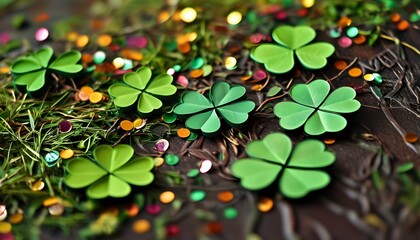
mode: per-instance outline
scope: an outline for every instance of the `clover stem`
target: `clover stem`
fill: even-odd
[[[259,111],[264,105],[270,101],[281,98],[290,93],[286,92],[281,95],[269,98],[262,102],[258,108],[257,107],[256,111]]]
[[[293,82],[294,78],[292,77],[289,81],[286,87],[286,91],[287,90],[291,87],[291,85]]]
[[[337,79],[340,76],[346,71],[350,68],[357,62],[358,58],[359,57],[355,57],[353,61],[347,66],[342,70],[335,76],[331,78],[329,78],[329,82],[330,81]]]
[[[258,90],[260,91],[266,87],[270,79],[270,74],[269,76],[268,74],[267,79],[263,85],[264,86],[260,86],[262,87]]]
[[[403,45],[410,49],[416,53],[420,55],[420,50],[419,50],[413,46],[407,43],[408,42],[401,41],[397,38],[389,36],[385,34],[380,34],[380,37],[387,40],[393,41],[397,44],[401,43]]]

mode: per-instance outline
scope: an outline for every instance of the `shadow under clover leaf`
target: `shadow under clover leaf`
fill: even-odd
[[[189,116],[184,125],[193,130],[201,130],[206,135],[211,135],[217,132],[221,126],[220,118],[224,119],[231,127],[238,127],[247,121],[249,117],[249,113],[254,109],[255,103],[249,100],[240,100],[245,96],[246,90],[242,85],[231,86],[225,82],[217,82],[211,86],[208,98],[197,92],[192,91],[188,91],[183,94],[181,98],[181,102],[174,109],[174,113],[179,116]]]
[[[338,113],[349,113],[357,111],[361,105],[359,101],[355,100],[356,93],[354,89],[350,87],[340,87],[329,94],[330,86],[328,82],[323,80],[315,80],[308,84],[297,84],[293,86],[290,92],[290,96],[295,102],[286,101],[278,103],[274,107],[274,112],[276,116],[280,118],[280,126],[285,129],[290,130],[296,129],[304,125],[304,131],[310,135],[319,135],[328,132],[337,132],[343,130],[347,124],[347,120]]]
[[[132,146],[121,144],[114,147],[107,145],[100,145],[94,149],[93,154],[95,161],[85,158],[80,157],[74,158],[68,161],[66,166],[69,174],[66,176],[64,181],[66,185],[72,188],[83,188],[89,186],[87,190],[87,195],[91,198],[98,199],[108,197],[122,197],[126,196],[131,192],[131,188],[129,184],[140,186],[144,186],[149,184],[153,181],[154,177],[150,171],[154,166],[153,159],[149,157],[139,157],[131,159],[134,153]]]
[[[299,198],[303,197],[311,191],[323,188],[329,184],[330,178],[328,174],[322,171],[316,169],[331,165],[335,160],[335,156],[332,152],[326,151],[323,143],[317,140],[306,140],[297,144],[292,151],[292,142],[285,134],[279,133],[271,133],[261,140],[250,142],[246,147],[246,152],[249,157],[235,161],[232,167],[232,171],[233,175],[241,179],[241,184],[244,188],[252,190],[258,190],[266,188],[270,185],[277,179],[279,179],[279,188],[283,195],[290,198]]]
[[[83,69],[82,65],[78,64],[81,58],[80,52],[72,50],[64,53],[54,60],[53,49],[48,47],[38,50],[37,52],[25,57],[18,59],[11,67],[11,71],[14,77],[14,84],[21,86],[26,86],[26,91],[31,92],[39,90],[44,86],[49,74],[54,73],[62,75],[66,75],[78,73]]]
[[[303,66],[309,69],[319,69],[324,67],[327,63],[327,57],[331,56],[334,53],[335,49],[333,45],[329,43],[323,42],[314,43],[307,45],[310,42],[315,38],[316,34],[315,30],[307,26],[300,26],[294,27],[285,25],[278,27],[273,31],[272,35],[273,39],[280,45],[264,43],[253,49],[250,56],[254,60],[264,64],[267,70],[274,73],[285,73],[291,70],[295,64],[294,52]]]
[[[173,77],[167,74],[161,74],[151,80],[152,72],[148,67],[143,67],[134,72],[125,74],[123,78],[124,83],[117,83],[110,86],[108,90],[109,94],[114,98],[114,104],[119,107],[130,107],[137,102],[137,109],[140,114],[146,114],[162,107],[162,103],[160,99],[155,96],[172,96],[177,90],[175,86],[171,84],[173,80]]]

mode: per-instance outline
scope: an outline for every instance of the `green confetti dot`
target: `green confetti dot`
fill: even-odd
[[[203,76],[205,77],[209,75],[212,71],[213,69],[211,65],[204,65],[202,68],[203,72]]]
[[[106,58],[106,56],[105,52],[101,51],[96,51],[98,52],[95,52],[93,56],[93,60],[95,64],[99,64],[103,63]]]
[[[194,177],[198,176],[199,172],[199,170],[197,169],[192,169],[188,171],[186,175],[189,177],[193,178]]]
[[[196,69],[201,68],[204,64],[204,59],[200,57],[199,57],[195,59],[191,62],[190,68],[192,69]]]
[[[173,68],[176,72],[179,72],[181,70],[181,66],[179,65],[174,65]]]
[[[188,141],[192,141],[196,139],[197,139],[198,136],[199,135],[193,132],[191,132],[189,137],[187,139]]]
[[[382,83],[383,80],[381,75],[377,73],[373,73],[372,75],[374,76],[373,82],[378,85]]]
[[[172,166],[178,164],[180,159],[178,158],[180,157],[174,154],[167,154],[165,157],[165,161],[167,164]]]
[[[338,29],[330,29],[328,33],[329,33],[330,37],[335,38],[336,38],[340,37],[341,33],[342,32]]]
[[[348,37],[352,38],[357,36],[359,33],[359,32],[358,28],[354,27],[350,27],[347,31],[346,33]]]
[[[206,197],[206,193],[204,191],[200,190],[195,190],[190,193],[190,199],[195,202],[201,201],[202,200]]]
[[[238,214],[237,209],[236,209],[232,207],[229,207],[224,210],[224,215],[226,219],[232,219],[236,218]]]
[[[163,118],[164,122],[170,124],[175,122],[177,118],[175,114],[173,113],[165,113],[163,116]]]
[[[165,48],[170,51],[173,51],[177,49],[177,42],[175,41],[172,41],[165,43]]]
[[[411,14],[409,19],[410,19],[411,22],[416,22],[420,20],[420,14],[419,14],[415,12]]]

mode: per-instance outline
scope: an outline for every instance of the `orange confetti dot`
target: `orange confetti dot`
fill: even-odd
[[[137,216],[140,210],[139,206],[137,204],[133,204],[129,206],[126,209],[127,215],[132,218],[133,217]]]
[[[143,234],[149,231],[151,227],[151,225],[149,221],[145,219],[141,219],[136,221],[135,221],[132,226],[133,231],[138,234]]]
[[[335,139],[331,138],[327,138],[323,140],[325,144],[330,145],[335,143],[337,141]]]
[[[61,199],[57,197],[50,197],[48,198],[43,201],[43,205],[46,207],[48,207],[56,204],[61,202]]]
[[[86,46],[89,42],[89,37],[86,35],[81,35],[77,37],[76,42],[77,43],[75,43],[78,48],[82,48]]]
[[[77,39],[79,35],[77,32],[72,31],[68,33],[66,37],[68,41],[73,42],[75,42]]]
[[[407,30],[410,26],[409,22],[405,20],[401,20],[397,25],[397,29],[401,31]]]
[[[391,16],[391,21],[395,23],[397,23],[399,20],[400,22],[401,16],[397,13],[393,13]]]
[[[182,138],[186,138],[190,136],[191,133],[189,129],[185,128],[180,128],[179,130],[178,128],[177,135]]]
[[[354,67],[356,68],[351,68],[348,72],[348,74],[352,77],[358,77],[362,75],[362,70],[360,68]]]
[[[253,85],[251,88],[251,90],[256,91],[261,91],[261,90],[263,86],[262,84],[255,84],[257,85]]]
[[[133,122],[132,122],[128,120],[123,120],[122,122],[121,120],[120,126],[123,130],[127,131],[131,131],[134,127],[134,126]]]
[[[93,92],[93,93],[89,95],[89,101],[92,103],[97,103],[101,102],[104,98],[103,94],[99,92]]]
[[[414,143],[418,141],[418,135],[415,133],[406,133],[404,136],[404,140],[409,143]]]
[[[267,212],[271,210],[273,208],[274,204],[273,200],[272,199],[267,197],[264,197],[259,200],[257,207],[261,212]]]
[[[249,79],[253,76],[251,75],[247,75],[245,76],[241,76],[241,80],[244,81],[250,80]]]
[[[339,28],[344,28],[351,25],[352,21],[350,18],[346,17],[342,17],[338,22],[338,24],[337,24]]]
[[[188,53],[191,49],[190,43],[188,42],[184,42],[186,43],[178,44],[177,48],[180,52],[184,54]]]
[[[0,74],[6,74],[10,72],[10,67],[6,66],[2,66],[4,67],[0,67]]]
[[[37,15],[34,19],[34,22],[41,23],[47,21],[49,18],[49,14],[44,12],[45,13],[41,13]]]
[[[15,214],[10,216],[9,218],[9,222],[13,224],[18,224],[22,222],[24,217],[22,213],[17,213]]]
[[[221,223],[220,222],[212,221],[214,222],[209,222],[206,227],[206,229],[207,233],[212,234],[220,234],[222,231],[223,227]]]
[[[112,37],[108,34],[104,34],[100,35],[97,39],[97,44],[102,47],[104,47],[109,46],[112,42]]]
[[[193,78],[197,78],[201,77],[204,73],[205,72],[201,69],[196,69],[191,71],[190,70],[189,76]]]
[[[88,96],[89,96],[95,91],[89,86],[84,86],[79,90],[84,93]]]
[[[359,45],[364,43],[366,41],[366,37],[363,35],[358,35],[357,37],[353,39],[353,41],[354,43]]]
[[[62,150],[60,153],[60,157],[63,159],[68,159],[74,156],[74,151],[70,149],[64,149],[66,150]]]
[[[120,51],[121,56],[124,58],[130,59],[138,61],[142,60],[143,57],[141,52],[129,49],[124,49]]]
[[[173,192],[169,191],[165,191],[160,194],[159,199],[162,203],[167,204],[172,202],[175,198],[175,194]]]
[[[167,21],[170,17],[171,16],[169,12],[167,11],[161,11],[158,16],[157,19],[158,23],[162,23]]]
[[[86,63],[91,63],[93,60],[93,56],[91,54],[85,53],[83,54],[82,55],[82,61]]]
[[[347,66],[347,62],[343,60],[336,60],[334,63],[334,67],[338,70],[342,70],[346,68]]]
[[[217,194],[217,199],[221,202],[225,203],[229,202],[234,199],[234,194],[230,191],[222,191]]]

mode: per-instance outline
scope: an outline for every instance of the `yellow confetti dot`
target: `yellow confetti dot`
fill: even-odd
[[[172,202],[175,198],[175,194],[173,192],[169,191],[165,191],[160,194],[159,199],[162,203],[167,204]]]
[[[162,23],[168,21],[171,16],[171,14],[167,11],[161,11],[158,16],[157,19],[158,23]]]
[[[310,8],[314,5],[315,1],[316,0],[301,0],[301,3],[302,7],[306,8]]]
[[[363,76],[364,80],[369,81],[373,81],[375,77],[374,76],[373,74],[366,74]]]
[[[0,74],[6,74],[10,72],[10,67],[6,66],[2,66],[1,68],[0,66]]]
[[[164,162],[164,158],[160,157],[156,157],[155,159],[154,157],[154,164],[157,168],[158,167],[162,166]]]
[[[144,123],[143,119],[139,118],[135,119],[133,122],[134,128],[139,129],[144,126],[143,122]]]
[[[68,33],[66,37],[68,41],[73,42],[75,42],[77,39],[79,35],[77,32],[72,31]]]
[[[76,41],[76,45],[78,48],[82,48],[86,46],[89,42],[89,37],[86,35],[81,35],[77,37]]]
[[[120,126],[123,130],[127,131],[131,131],[134,127],[134,126],[133,122],[132,122],[128,120],[123,120],[122,122],[121,120]]]
[[[70,149],[65,149],[60,152],[60,157],[63,159],[68,159],[73,157],[74,155],[74,151]]]
[[[242,19],[242,15],[241,13],[237,11],[234,11],[230,13],[227,17],[227,22],[232,25],[236,25],[240,23]]]
[[[114,67],[117,69],[119,69],[123,67],[125,62],[123,58],[119,57],[118,57],[114,59],[112,63],[113,63]]]
[[[109,46],[112,42],[112,37],[108,34],[103,34],[99,36],[97,40],[97,44],[102,47],[104,47]]]
[[[10,233],[12,229],[12,225],[8,222],[0,222],[0,234],[6,234]]]
[[[189,23],[194,21],[196,19],[197,15],[197,14],[196,10],[190,7],[186,7],[188,8],[184,8],[180,13],[180,19],[185,22]]]
[[[22,213],[17,213],[15,214],[10,216],[9,218],[9,222],[13,224],[18,224],[22,222],[24,217]]]
[[[232,57],[227,57],[225,60],[225,67],[228,69],[232,69],[236,66],[237,62],[236,58]]]
[[[99,92],[93,92],[93,93],[89,95],[89,101],[92,103],[98,103],[103,100],[103,94]]]
[[[142,234],[148,232],[150,230],[151,226],[150,222],[148,220],[144,219],[140,219],[140,220],[135,221],[132,226],[133,231],[138,234]]]
[[[34,182],[31,187],[32,191],[38,191],[42,190],[45,186],[45,183],[44,182],[39,180],[39,181]]]
[[[123,58],[131,59],[134,60],[138,61],[142,60],[143,57],[141,52],[135,50],[127,49],[122,49],[120,53]]]
[[[264,197],[260,199],[258,203],[257,208],[262,212],[266,212],[270,211],[273,207],[274,203],[272,199],[267,197]]]

